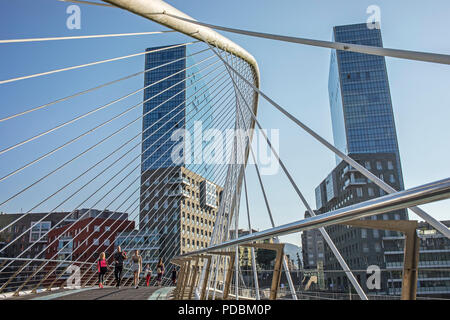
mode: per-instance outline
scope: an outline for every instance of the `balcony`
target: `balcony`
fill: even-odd
[[[360,186],[365,185],[367,184],[367,180],[364,178],[354,178],[352,175],[352,178],[346,180],[344,184],[344,190],[349,187],[354,186]]]
[[[181,186],[176,189],[168,191],[168,194],[166,194],[170,197],[177,197],[181,196],[188,197],[190,196],[190,193],[186,190],[184,190]]]
[[[190,184],[189,179],[188,179],[184,177],[175,177],[168,179],[168,184],[183,184],[189,186],[190,186]]]
[[[353,172],[357,172],[359,171],[354,168],[350,166],[346,166],[343,171],[343,173],[342,177],[343,177],[349,173]]]

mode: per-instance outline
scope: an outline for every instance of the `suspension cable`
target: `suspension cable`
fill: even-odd
[[[66,71],[73,70],[100,64],[126,59],[146,54],[149,52],[146,51],[138,53],[114,58],[92,62],[90,63],[73,66],[49,71],[30,75],[13,78],[0,81],[0,85],[4,84],[32,78],[41,77],[41,76],[53,74]],[[198,41],[194,41],[188,43],[180,44],[179,46],[188,45],[200,42]],[[162,51],[165,50],[164,48],[156,50]]]
[[[71,40],[84,39],[103,38],[114,37],[137,36],[143,35],[160,34],[177,32],[174,30],[165,30],[161,31],[146,32],[132,33],[122,33],[114,34],[92,35],[81,36],[59,37],[33,38],[23,39],[10,39],[0,40],[0,44],[16,43],[39,42],[48,41]]]
[[[185,59],[188,57],[192,57],[196,55],[205,52],[211,49],[207,48],[202,50],[201,50],[190,55],[165,63],[146,70],[131,74],[121,78],[108,82],[102,84],[86,90],[82,91],[76,93],[50,102],[39,106],[31,108],[25,111],[14,114],[0,119],[0,123],[23,115],[24,115],[53,105],[62,102],[66,101],[71,99],[97,90],[108,86],[137,76],[149,72]],[[178,45],[174,46],[170,46],[165,49],[171,49],[179,46]],[[147,52],[152,54],[153,50]]]
[[[97,146],[104,142],[124,129],[129,126],[133,123],[142,118],[151,111],[150,111],[134,120],[130,122],[104,139],[90,147],[65,163],[39,179],[30,185],[23,189],[18,192],[1,203],[0,202],[0,206],[6,203],[45,179],[49,176],[88,152]],[[160,95],[164,92],[170,89],[183,82],[184,80],[179,82],[162,91],[146,100],[130,108],[134,108]],[[25,216],[22,216],[17,219],[6,226],[0,230],[2,232],[12,225],[19,221]],[[207,67],[200,70],[197,73],[202,72],[210,67],[216,63],[207,66]],[[102,125],[108,123],[114,119],[115,117],[101,124]],[[153,109],[156,109],[163,105],[163,103],[157,106],[159,107]],[[166,100],[167,101],[174,97],[175,95]],[[92,129],[86,132],[88,133],[94,129]],[[195,73],[190,76],[194,76],[196,73]],[[216,67],[213,71],[217,69]],[[4,249],[3,248],[0,252]]]

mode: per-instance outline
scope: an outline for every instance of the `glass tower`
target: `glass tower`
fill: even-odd
[[[200,79],[214,68],[208,68],[201,74],[199,70],[207,67],[207,63],[198,64],[189,54],[189,50],[184,46],[174,48],[153,52],[146,55],[145,67],[147,71],[145,75],[144,86],[149,86],[144,92],[142,148],[142,172],[146,171],[177,166],[182,166],[198,174],[211,181],[216,181],[217,177],[214,169],[216,165],[195,161],[194,152],[202,152],[211,141],[202,141],[201,149],[194,141],[194,132],[196,125],[201,127],[202,132],[212,128],[214,116],[220,111],[212,105],[207,82]],[[173,133],[180,129],[185,129],[189,136],[184,136],[183,159],[180,163],[173,163],[172,152],[181,141],[171,139]],[[166,47],[152,47],[145,51],[152,51]],[[185,146],[189,143],[190,147]]]
[[[346,154],[395,153],[401,187],[403,190],[403,182],[401,170],[399,151],[386,66],[385,58],[380,56],[333,50],[331,57],[329,79],[329,95],[334,141],[336,147]],[[333,27],[333,40],[339,42],[365,45],[382,47],[383,43],[380,29],[370,29],[366,23]],[[342,160],[338,157],[337,164]]]
[[[146,55],[145,70],[154,69],[145,73],[144,85],[149,87],[145,89],[144,94],[142,149],[143,153],[142,158],[142,171],[144,172],[150,169],[166,168],[173,166],[171,155],[171,151],[173,147],[177,142],[171,140],[171,136],[174,131],[179,128],[183,128],[185,124],[185,105],[186,93],[185,89],[186,67],[186,46],[182,46],[174,48],[153,52]],[[165,47],[152,47],[145,51],[152,51]],[[163,79],[163,82],[155,83]]]
[[[221,109],[212,102],[215,98],[210,96],[209,87],[214,85],[218,67],[216,63],[208,62],[204,56],[195,62],[186,45],[169,49],[165,46],[146,49],[144,87],[145,85],[143,110],[140,209],[139,232],[133,232],[138,235],[139,241],[128,246],[135,248],[142,243],[154,243],[154,249],[148,250],[145,256],[149,263],[156,263],[160,257],[167,263],[174,256],[192,250],[206,247],[210,240],[218,209],[220,196],[222,189],[216,181],[223,177],[216,168],[217,164],[212,164],[194,160],[194,151],[202,153],[209,143],[203,134],[200,144],[194,142],[194,131],[200,126],[203,133],[215,124]]]

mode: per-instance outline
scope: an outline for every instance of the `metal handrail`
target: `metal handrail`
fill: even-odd
[[[449,178],[413,188],[373,199],[367,201],[319,215],[294,222],[247,235],[218,244],[210,247],[180,255],[179,258],[206,253],[250,242],[298,232],[323,227],[334,225],[391,211],[410,207],[450,198],[450,178]]]

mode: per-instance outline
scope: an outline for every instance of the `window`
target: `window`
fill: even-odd
[[[361,237],[363,238],[367,238],[367,230],[365,229],[361,229]]]
[[[374,189],[370,187],[368,189],[368,195],[372,197],[375,196]]]
[[[104,245],[107,246],[111,245],[110,244],[110,240],[108,239],[107,239],[104,241]]]
[[[93,245],[98,245],[99,244],[99,240],[97,238],[93,240]]]
[[[382,165],[381,161],[377,161],[376,164],[377,170],[382,170]]]
[[[389,170],[393,170],[394,169],[392,161],[388,161],[387,165],[388,163],[388,168]]]
[[[30,242],[47,242],[47,235],[46,235],[50,229],[51,225],[51,221],[42,221],[40,222],[32,222],[31,225],[30,238]]]
[[[357,188],[356,190],[358,198],[359,197],[363,197],[363,192],[362,188]]]
[[[100,231],[100,227],[98,226],[94,226],[94,232],[99,232]]]
[[[375,245],[375,251],[377,252],[381,252],[381,247],[380,243],[376,242]]]
[[[370,161],[365,161],[365,168],[369,170],[371,170],[371,165]]]
[[[110,231],[110,226],[105,226],[105,231]]]
[[[370,252],[369,251],[369,249],[367,243],[363,243],[362,248],[363,248],[363,252],[366,253]]]
[[[395,178],[393,174],[390,174],[389,180],[391,183],[395,183]]]

